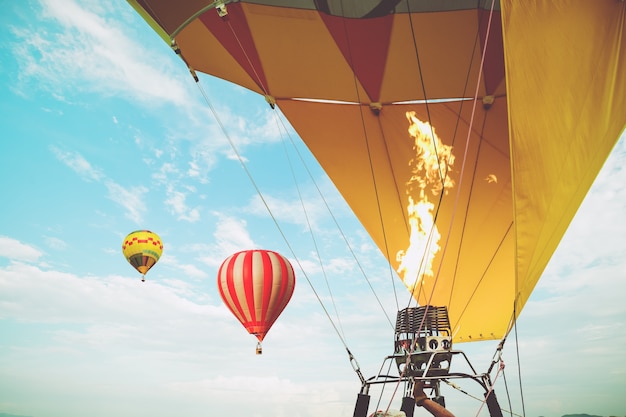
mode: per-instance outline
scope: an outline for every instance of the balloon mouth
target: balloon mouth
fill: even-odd
[[[259,333],[254,332],[250,333],[253,334],[258,340],[256,348],[256,355],[261,355],[262,353],[262,342],[264,338],[265,334],[266,333]]]

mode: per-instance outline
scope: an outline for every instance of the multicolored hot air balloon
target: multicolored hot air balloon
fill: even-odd
[[[266,250],[247,250],[233,254],[224,261],[218,271],[217,284],[220,295],[225,304],[250,334],[258,338],[257,355],[262,353],[261,343],[265,336],[288,303],[293,293],[295,286],[295,276],[293,268],[289,261],[277,252]]]
[[[186,64],[197,81],[199,72],[235,83],[264,97],[271,107],[280,109],[332,181],[419,305],[447,308],[446,327],[454,343],[506,338],[595,178],[626,125],[626,2],[614,0],[466,0],[444,1],[408,0],[192,0],[181,2],[166,0],[127,0]],[[257,289],[248,264],[259,254],[242,253],[226,260],[217,279],[223,299],[246,328],[261,339],[273,321],[263,315],[271,292],[265,285]],[[358,417],[367,415],[367,404],[354,413]]]
[[[137,230],[126,236],[122,245],[123,254],[131,265],[142,274],[142,281],[145,281],[145,275],[158,261],[162,254],[163,246],[161,239],[157,234],[148,230]]]
[[[626,125],[626,51],[625,2],[613,0],[388,1],[376,0],[273,1],[267,0],[212,1],[127,0],[192,70],[224,79],[259,93],[274,107],[279,108],[315,156],[394,269],[419,303],[448,307],[455,343],[503,338],[523,308],[591,184]]]

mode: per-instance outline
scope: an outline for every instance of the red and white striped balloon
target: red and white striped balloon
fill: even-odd
[[[218,272],[217,283],[220,295],[226,305],[249,333],[255,335],[260,343],[288,303],[293,293],[295,286],[295,275],[292,266],[286,258],[276,252],[267,250],[247,250],[233,254],[223,262]],[[260,344],[258,348],[260,354]]]

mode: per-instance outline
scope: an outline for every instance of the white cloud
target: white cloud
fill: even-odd
[[[44,254],[41,251],[32,246],[22,243],[19,241],[9,237],[4,236],[0,236],[0,256],[18,261],[35,262]]]
[[[184,315],[209,314],[212,310],[207,306],[198,305],[179,297],[167,287],[153,282],[142,283],[138,280],[114,276],[103,278],[84,278],[71,274],[54,271],[45,271],[30,265],[16,263],[0,270],[0,300],[11,305],[2,309],[2,316],[25,320],[43,322],[55,322],[88,323],[92,321],[101,323],[116,322],[125,322],[129,319],[149,318],[151,320],[167,320],[174,310]]]
[[[171,266],[180,272],[180,276],[187,278],[193,278],[198,279],[205,278],[209,275],[205,271],[192,264],[184,264],[180,263],[178,259],[174,256],[166,253],[160,258],[159,262],[162,264]],[[183,285],[182,282],[177,284],[178,286]]]
[[[199,258],[204,264],[218,268],[227,257],[242,250],[252,249],[257,248],[257,244],[252,239],[247,229],[247,223],[246,221],[227,214],[216,212],[211,213],[216,219],[216,229],[213,234],[215,245],[208,245],[197,249],[203,253]]]
[[[358,389],[358,382],[349,365],[332,371],[332,382],[317,372],[320,366],[335,366],[340,356],[328,359],[329,349],[319,342],[328,337],[323,329],[325,318],[319,314],[310,315],[305,322],[285,320],[275,324],[264,344],[264,355],[258,358],[254,353],[256,339],[248,334],[217,298],[210,304],[190,300],[200,293],[208,293],[179,280],[168,280],[159,283],[115,276],[87,278],[55,271],[47,271],[19,263],[0,269],[0,319],[23,323],[22,330],[32,339],[25,345],[19,338],[9,339],[0,348],[0,370],[4,373],[19,372],[20,378],[10,380],[14,389],[34,394],[42,390],[35,407],[51,404],[50,391],[63,403],[71,403],[70,392],[87,399],[94,396],[89,387],[98,386],[98,401],[124,397],[128,389],[133,389],[133,398],[138,396],[164,407],[189,404],[223,410],[234,407],[245,415],[269,417],[268,410],[272,409],[272,415],[309,416],[332,409],[343,415],[353,407],[352,400]],[[44,388],[62,373],[64,390]],[[248,401],[241,404],[237,402],[244,391]],[[93,410],[88,401],[78,409]],[[284,371],[298,362],[297,370]],[[292,380],[279,375],[297,375]],[[125,400],[131,410],[136,406]]]
[[[152,177],[153,179],[162,184],[166,184],[170,182],[172,176],[179,177],[179,171],[175,164],[167,162],[162,164],[158,171],[153,174]]]
[[[145,212],[146,208],[144,201],[144,196],[149,190],[143,186],[138,186],[128,189],[119,184],[108,179],[99,169],[95,168],[78,152],[64,151],[56,147],[52,146],[51,151],[59,160],[69,167],[82,178],[89,181],[103,182],[108,191],[108,197],[113,201],[123,207],[126,211],[126,216],[136,223],[140,223]]]
[[[241,250],[241,248],[245,248],[252,249],[256,246],[247,229],[247,223],[244,219],[239,219],[225,215],[218,214],[217,228],[214,235],[217,245],[222,249],[223,253],[233,253],[234,250]]]
[[[189,167],[187,173],[188,176],[192,178],[196,177],[200,177],[200,170],[197,162],[193,161],[188,162]],[[198,179],[202,182],[206,182],[206,179],[200,178]]]
[[[172,63],[176,57],[172,51],[172,60],[167,61],[165,53],[153,58],[141,44],[132,39],[133,34],[125,32],[118,22],[106,18],[109,8],[118,6],[114,3],[91,2],[87,4],[68,0],[42,0],[43,18],[55,20],[60,26],[58,32],[39,33],[38,29],[15,29],[15,33],[23,41],[14,49],[20,60],[22,81],[37,80],[38,85],[57,93],[62,99],[67,93],[66,85],[72,85],[74,91],[91,91],[106,95],[116,94],[131,97],[135,100],[145,103],[169,102],[179,107],[185,107],[191,102],[186,88],[175,74],[182,74],[181,68],[174,69]]]
[[[217,164],[219,154],[233,156],[233,151],[225,138],[229,136],[245,160],[244,151],[252,145],[277,142],[281,137],[276,113],[268,108],[260,114],[235,114],[225,103],[220,103],[218,116],[222,125],[228,126],[226,134],[214,122],[214,117],[206,107],[197,103],[198,95],[192,88],[193,83],[186,84],[183,80],[189,75],[180,59],[163,44],[161,51],[154,53],[162,42],[155,34],[149,39],[137,40],[136,33],[131,32],[119,22],[107,17],[113,9],[121,8],[116,2],[79,2],[72,0],[45,0],[41,2],[43,20],[57,24],[47,26],[47,32],[24,27],[12,29],[20,42],[14,45],[14,53],[21,67],[19,88],[26,92],[32,91],[34,87],[47,90],[52,95],[65,102],[77,102],[80,93],[95,93],[107,97],[126,97],[150,107],[160,104],[171,105],[174,109],[185,113],[185,118],[177,119],[187,122],[168,132],[169,140],[174,148],[179,142],[189,142],[189,159],[185,175],[203,184],[209,182],[208,173]],[[139,24],[146,25],[127,4],[124,9],[114,11]],[[83,174],[86,179],[99,180],[98,171],[85,165]],[[192,210],[180,218],[189,221],[196,221],[197,211]],[[72,168],[78,171],[80,160],[74,159]],[[236,86],[228,86],[235,92],[245,90]],[[117,124],[119,119],[114,115],[112,123]],[[135,141],[142,141],[141,136],[135,135]],[[157,150],[157,159],[163,150]]]
[[[172,214],[176,215],[179,220],[184,220],[192,223],[197,222],[200,218],[200,213],[198,208],[189,208],[186,203],[187,194],[173,189],[171,185],[167,187],[167,196],[164,204],[171,209]]]
[[[103,415],[205,415],[207,410],[224,410],[253,417],[350,415],[360,385],[342,349],[305,282],[299,278],[294,298],[265,341],[263,357],[254,356],[255,341],[218,301],[214,287],[188,280],[168,278],[145,282],[118,276],[83,277],[13,262],[9,267],[0,267],[0,316],[10,337],[0,345],[0,404],[6,404],[6,393],[18,392],[29,398],[22,402],[41,409],[20,414],[51,415],[44,405],[54,405],[60,415],[93,415],[95,408]],[[525,392],[532,392],[533,410],[554,410],[553,403],[569,396],[591,406],[586,390],[592,375],[595,400],[599,391],[608,393],[602,404],[621,399],[626,369],[618,360],[624,341],[624,306],[619,298],[624,292],[624,245],[623,198],[625,182],[622,177],[604,184],[584,225],[573,225],[571,239],[579,244],[563,248],[560,260],[540,283],[544,299],[532,299],[523,314],[519,330],[526,333],[521,351]],[[182,83],[163,78],[165,70],[151,57],[104,16],[111,3],[52,1],[45,3],[47,14],[66,26],[49,37],[35,31],[22,32],[23,51],[32,55],[22,61],[22,74],[56,92],[61,100],[73,89],[127,95],[143,102],[180,103],[188,98]],[[362,278],[350,282],[348,259],[337,256],[324,263],[334,275],[332,283],[349,283],[339,297],[348,342],[367,377],[377,370],[383,355],[392,348],[392,335],[373,300],[361,295]],[[189,164],[164,165],[160,185],[171,186],[171,209],[188,220],[200,215],[188,207],[189,188],[179,185],[185,175],[201,183],[221,152],[229,152],[216,127],[202,132],[206,140],[186,139],[184,151],[191,155]],[[207,264],[218,267],[225,257],[244,248],[257,248],[248,224],[233,213],[216,213],[215,245],[195,246]],[[142,198],[149,189],[126,187],[109,180],[78,153],[58,151],[57,157],[85,179],[104,183],[114,201],[126,208],[128,216],[138,222],[146,209]],[[234,141],[245,150],[261,142],[270,143],[278,139],[276,126],[268,115],[256,126],[245,117],[232,116]],[[15,261],[34,262],[44,255],[37,248],[6,237],[0,237],[0,254]],[[301,203],[270,193],[269,202],[282,222],[304,226]],[[166,254],[160,262],[180,268],[181,275],[203,279],[210,273]],[[171,149],[153,151],[157,158],[180,158],[182,140],[177,136]],[[314,227],[322,224],[321,202],[312,200],[306,202]],[[510,337],[506,350],[510,370],[514,369],[514,341]],[[319,272],[313,255],[302,261],[313,274]],[[251,207],[266,218],[267,213],[256,198]],[[447,399],[453,411],[460,415],[457,401]],[[623,166],[623,152],[620,163],[611,166],[613,174]],[[598,219],[608,220],[609,228],[599,228]],[[384,304],[392,305],[392,294],[384,294]],[[371,240],[361,246],[372,253]],[[617,195],[621,205],[611,206]]]
[[[67,246],[66,242],[60,239],[53,237],[48,237],[50,236],[46,237],[45,238],[46,245],[54,249],[64,250]]]
[[[269,216],[268,207],[272,217],[276,218],[279,222],[284,222],[301,226],[305,230],[309,230],[309,227],[315,230],[319,230],[318,225],[323,218],[329,214],[326,207],[322,204],[317,196],[311,197],[311,193],[302,193],[309,198],[303,197],[303,201],[297,200],[290,200],[275,196],[265,193],[262,200],[258,194],[253,197],[246,209],[249,212],[258,216],[265,217]]]
[[[126,217],[127,217],[136,223],[141,223],[143,215],[147,210],[144,200],[144,196],[149,190],[143,186],[138,186],[127,189],[120,185],[112,181],[106,181],[105,184],[108,191],[108,197],[112,200],[126,209]]]
[[[229,115],[228,126],[238,126],[238,135],[233,139],[238,147],[254,144],[259,144],[276,143],[282,140],[288,141],[284,126],[281,122],[279,112],[271,110],[268,108],[259,114],[249,115]]]
[[[194,119],[197,125],[195,131],[187,134],[194,138],[189,150],[191,158],[187,175],[203,183],[208,183],[208,174],[217,164],[221,155],[231,160],[240,160],[244,163],[249,163],[246,152],[255,152],[259,147],[278,143],[282,140],[288,141],[286,134],[281,134],[279,130],[284,130],[277,120],[278,114],[268,109],[256,114],[236,114],[229,108],[227,103],[220,103],[219,111],[214,114],[207,111],[199,111]],[[243,88],[235,85],[227,85],[235,94]],[[218,118],[219,124],[210,123],[214,118]],[[197,137],[197,131],[204,133],[201,137]],[[263,100],[259,95],[258,100]],[[220,127],[225,126],[225,131]]]
[[[233,404],[233,413],[237,415],[248,415],[257,417],[270,415],[264,410],[273,409],[271,416],[282,417],[298,417],[322,415],[347,415],[353,412],[353,407],[347,404],[346,398],[351,398],[355,396],[352,381],[339,381],[335,379],[323,383],[303,381],[299,378],[291,379],[282,378],[270,374],[266,376],[233,376],[225,375],[210,379],[185,382],[177,382],[169,384],[173,391],[178,394],[196,401],[201,400],[206,397],[206,392],[218,392],[222,403]],[[246,401],[243,405],[239,400],[241,387],[246,387]],[[293,406],[299,403],[307,403],[306,409],[299,409]]]
[[[93,167],[83,156],[76,152],[64,151],[52,145],[50,149],[55,156],[59,160],[74,171],[83,179],[89,181],[100,181],[105,177],[98,169]]]

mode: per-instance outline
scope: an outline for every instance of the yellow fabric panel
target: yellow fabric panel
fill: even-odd
[[[457,158],[450,175],[454,183],[440,204],[436,225],[441,237],[438,242],[441,247],[434,259],[433,271],[439,271],[439,279],[425,278],[416,295],[423,306],[430,300],[433,305],[448,305],[455,341],[466,341],[501,338],[508,327],[515,295],[514,280],[505,278],[514,276],[514,243],[512,227],[511,185],[507,136],[507,113],[506,100],[500,97],[487,112],[479,102],[463,178],[460,177],[468,127],[472,109],[472,102],[431,103],[427,113],[425,105],[412,104],[384,106],[377,116],[366,106],[307,103],[284,100],[278,102],[281,109],[291,121],[379,247],[396,270],[399,265],[397,254],[410,246],[410,228],[407,210],[409,196],[417,200],[420,196],[409,183],[416,174],[414,142],[408,133],[407,112],[412,111],[422,120],[427,120],[429,114],[436,133],[443,143],[452,146],[452,152]],[[438,197],[428,192],[428,201],[436,207],[439,203]],[[462,122],[455,135],[457,116],[460,112]],[[436,292],[431,300],[431,292],[436,285]],[[404,303],[411,297],[407,292]]]
[[[329,100],[335,100],[356,102],[360,98],[362,102],[370,103],[367,95],[354,76],[352,71],[316,10],[291,9],[282,7],[270,7],[252,4],[242,4],[262,65],[263,71],[267,78],[270,93],[277,98],[323,98]]]
[[[177,36],[176,41],[182,53],[183,57],[191,68],[235,83],[247,88],[260,94],[264,93],[250,76],[237,62],[232,56],[211,33],[200,20],[195,20],[190,24]]]
[[[256,71],[267,78],[268,92],[276,98],[322,98],[330,100],[371,102],[354,76],[351,69],[316,11],[263,6],[252,4],[241,4],[254,40],[254,48],[259,55],[260,63],[253,62]],[[261,94],[265,93],[226,50],[209,30],[199,20],[195,20],[184,29],[176,38],[184,57],[192,68],[236,83]]]
[[[626,41],[624,27],[626,3],[613,0],[597,0],[525,1],[503,0],[502,4],[512,159],[517,247],[516,252],[518,300],[518,313],[525,303],[584,197],[626,124]]]
[[[476,9],[437,13],[398,14],[394,16],[394,22],[380,101],[384,102],[420,100],[425,98],[425,94],[429,99],[448,98],[473,97],[475,90],[475,82],[468,86],[467,80],[477,80],[480,66],[481,46],[477,39],[478,21]],[[481,97],[485,94],[485,85],[481,82],[479,93]]]
[[[257,70],[267,76],[269,93],[278,98],[312,98],[367,103],[372,101],[361,86],[317,11],[241,3],[254,41],[254,45],[261,61]],[[475,10],[461,10],[442,13],[398,14],[393,17],[394,21],[379,101],[388,102],[424,99],[426,93],[430,99],[474,96],[475,85],[466,82],[477,78],[480,64],[481,45],[477,38],[478,18]],[[184,57],[193,68],[240,84],[256,92],[260,91],[238,65],[200,21],[196,20],[185,28],[176,38]],[[479,97],[485,94],[484,82],[480,82]],[[175,16],[171,18],[178,22],[182,19]],[[412,39],[415,34],[418,49]]]

